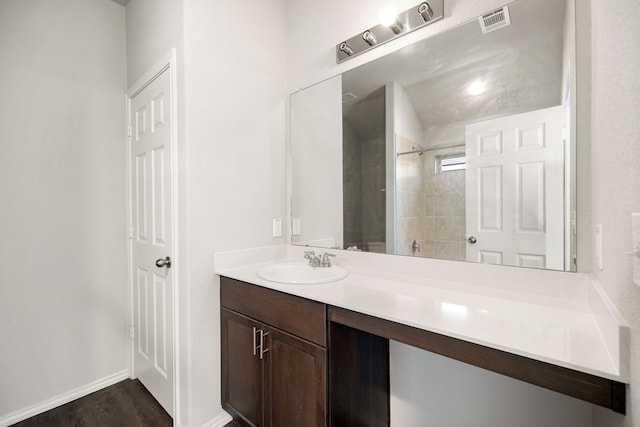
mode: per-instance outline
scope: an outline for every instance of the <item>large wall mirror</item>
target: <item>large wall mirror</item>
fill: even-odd
[[[491,18],[495,25],[483,28],[482,17],[425,39],[291,95],[291,190],[292,244],[413,256],[569,271],[575,271],[576,172],[575,101],[575,21],[574,0],[520,0],[507,5]]]

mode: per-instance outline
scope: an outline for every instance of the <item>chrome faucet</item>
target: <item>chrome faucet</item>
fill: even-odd
[[[335,257],[335,254],[325,253],[321,256],[320,255],[316,255],[314,251],[304,251],[304,258],[309,260],[308,265],[312,267],[318,267],[327,268],[331,267],[330,257]]]

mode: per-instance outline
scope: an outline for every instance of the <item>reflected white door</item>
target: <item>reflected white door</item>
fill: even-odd
[[[132,231],[133,318],[134,324],[134,373],[169,414],[173,415],[173,383],[174,379],[173,350],[173,271],[168,265],[162,266],[173,253],[172,242],[171,146],[172,136],[171,130],[170,73],[166,69],[130,101],[130,136]]]
[[[466,201],[467,260],[486,263],[564,270],[564,208],[563,204],[564,184],[562,121],[562,106],[466,125],[466,152],[467,156]]]

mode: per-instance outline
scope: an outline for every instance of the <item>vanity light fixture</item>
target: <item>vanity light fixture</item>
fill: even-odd
[[[367,30],[362,34],[362,38],[371,46],[373,46],[377,44],[377,40],[371,30]]]
[[[429,2],[422,2],[412,8],[399,13],[393,6],[386,7],[379,13],[380,23],[336,45],[336,62],[338,63],[367,51],[375,47],[385,43],[443,18],[444,14],[444,0],[429,0]]]

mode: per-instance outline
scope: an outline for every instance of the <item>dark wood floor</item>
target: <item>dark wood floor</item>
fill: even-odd
[[[173,423],[172,419],[167,413],[138,380],[126,380],[49,411],[15,424],[13,427],[171,427]]]

